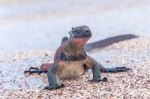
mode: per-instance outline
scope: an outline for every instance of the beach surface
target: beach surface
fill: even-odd
[[[88,80],[92,79],[92,73],[90,69],[85,75],[77,79],[73,80],[59,80],[59,83],[64,83],[66,87],[62,89],[55,90],[53,91],[43,90],[44,87],[48,85],[46,74],[36,75],[24,75],[24,70],[27,70],[30,66],[39,67],[43,63],[48,62],[52,62],[54,53],[48,50],[30,51],[31,52],[18,53],[11,56],[5,57],[0,59],[1,63],[0,82],[0,94],[2,99],[10,98],[21,99],[50,99],[48,98],[55,99],[63,99],[65,98],[70,99],[74,99],[78,97],[80,99],[100,99],[98,98],[105,99],[134,99],[132,98],[141,99],[150,99],[150,68],[149,70],[150,64],[150,38],[139,38],[132,40],[126,41],[115,44],[100,50],[97,50],[88,54],[95,58],[100,63],[105,66],[113,67],[118,66],[125,66],[133,69],[132,70],[124,73],[117,73],[113,74],[109,73],[102,73],[102,77],[108,77],[108,82],[93,83],[89,83]]]
[[[0,0],[0,70],[0,99],[65,99],[77,99],[75,98],[84,99],[150,99],[150,28],[149,30],[150,22],[150,15],[149,11],[150,7],[150,0],[128,0],[124,1],[116,0],[87,0],[86,2],[82,0],[37,0],[8,0]],[[60,45],[61,40],[63,36],[69,36],[68,32],[70,31],[71,27],[78,26],[81,25],[88,25],[91,29],[93,35],[89,42],[97,41],[102,40],[109,37],[126,34],[133,34],[138,36],[138,38],[128,40],[113,44],[104,48],[97,49],[87,54],[91,56],[104,66],[108,67],[125,66],[133,70],[127,72],[121,73],[102,73],[102,77],[107,77],[109,82],[91,83],[87,81],[92,79],[92,73],[90,69],[87,73],[81,77],[77,79],[73,80],[60,80],[58,77],[58,83],[65,83],[65,88],[60,89],[51,91],[42,89],[49,84],[48,82],[46,74],[37,75],[39,74],[32,75],[24,74],[24,71],[31,67],[39,67],[43,63],[48,63],[53,62],[53,58],[55,53],[56,48]]]

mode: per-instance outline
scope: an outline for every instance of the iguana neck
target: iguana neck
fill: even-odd
[[[83,51],[84,49],[85,44],[84,44],[80,42],[75,42],[71,40],[70,39],[69,44],[73,49],[75,49],[79,51]]]
[[[86,58],[86,53],[84,49],[84,45],[79,44],[70,40],[69,41],[67,45],[67,47],[66,45],[61,55],[61,60],[68,61],[77,61],[82,60]]]
[[[70,39],[69,40],[69,41],[65,49],[64,48],[64,52],[68,55],[70,55],[77,56],[83,54],[84,51],[85,53],[84,49],[84,45],[80,43],[77,43],[73,41]]]

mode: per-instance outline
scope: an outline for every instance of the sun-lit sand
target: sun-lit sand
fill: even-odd
[[[0,78],[1,76],[0,85],[0,90],[1,98],[5,99],[6,98],[34,98],[38,99],[43,98],[43,99],[52,98],[73,98],[77,97],[82,99],[89,98],[95,98],[95,99],[99,98],[108,99],[112,98],[116,99],[121,98],[127,99],[132,98],[140,98],[148,99],[150,95],[150,68],[149,70],[150,64],[150,40],[147,38],[140,38],[132,40],[126,41],[114,44],[104,49],[94,51],[94,53],[88,53],[97,59],[101,64],[105,65],[114,66],[126,66],[133,69],[130,71],[125,73],[107,74],[102,74],[103,78],[105,76],[109,78],[108,82],[92,83],[87,82],[92,78],[92,74],[90,70],[83,76],[75,80],[68,80],[70,81],[64,80],[65,81],[60,80],[58,81],[64,83],[66,87],[65,88],[54,91],[42,90],[48,83],[47,78],[45,74],[37,75],[23,75],[23,71],[27,69],[31,66],[39,67],[43,63],[48,62],[52,62],[54,53],[47,50],[32,51],[23,53],[18,53],[14,55],[6,57],[1,59],[2,63],[1,66],[3,71],[0,72]]]
[[[37,0],[11,0],[9,3],[8,0],[0,0],[0,99],[72,99],[144,99],[150,99],[150,28],[149,30],[150,16],[149,9],[150,1],[146,0],[131,0],[133,1],[127,0],[123,1],[117,0],[86,0],[86,2],[82,0]],[[44,90],[42,89],[49,84],[48,83],[46,74],[36,75],[32,75],[24,74],[25,69],[26,71],[30,66],[36,67],[40,67],[41,63],[53,62],[53,58],[55,53],[56,48],[60,45],[61,39],[64,36],[68,36],[68,32],[72,26],[76,26],[80,25],[88,25],[91,29],[93,33],[93,36],[89,42],[100,40],[105,38],[123,34],[132,34],[140,36],[138,38],[117,43],[116,43],[105,48],[97,49],[92,52],[87,53],[98,61],[98,62],[107,67],[125,66],[133,69],[130,72],[110,74],[102,73],[102,77],[108,77],[108,82],[93,83],[89,83],[88,80],[92,79],[92,73],[90,70],[83,76],[75,80],[59,80],[59,83],[64,83],[66,87],[62,89],[52,91]]]

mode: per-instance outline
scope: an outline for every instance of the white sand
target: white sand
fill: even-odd
[[[148,99],[150,98],[150,32],[149,26],[150,22],[150,15],[149,11],[150,7],[150,0],[126,0],[122,1],[118,0],[86,0],[86,2],[82,0],[21,0],[0,0],[0,99],[46,99],[50,98],[55,99],[65,98],[68,99],[70,98],[75,99],[78,97],[82,99],[99,99]],[[105,66],[111,67],[120,66],[125,66],[129,67],[133,69],[132,71],[126,73],[108,74],[102,74],[102,76],[108,77],[109,81],[106,83],[102,82],[96,84],[87,82],[93,77],[91,71],[89,71],[82,77],[76,80],[65,81],[59,80],[59,82],[65,82],[66,87],[62,89],[54,91],[48,91],[42,90],[48,83],[47,78],[45,74],[39,75],[24,75],[24,70],[27,70],[30,66],[39,67],[42,63],[49,62],[53,62],[55,50],[60,43],[63,36],[68,36],[68,32],[72,26],[84,25],[83,24],[90,26],[92,30],[93,36],[90,42],[100,40],[109,37],[122,34],[126,34],[131,33],[140,36],[140,38],[132,40],[122,42],[114,44],[106,48],[102,49],[98,49],[93,52],[88,54],[93,57],[99,62]]]
[[[90,70],[82,77],[76,80],[64,81],[60,80],[59,82],[61,82],[65,83],[66,87],[55,91],[51,91],[41,90],[48,84],[46,74],[38,75],[24,75],[23,72],[25,70],[31,66],[39,67],[43,62],[50,62],[54,60],[52,58],[54,53],[47,50],[39,51],[34,51],[22,53],[20,53],[7,57],[9,58],[4,58],[0,59],[0,60],[4,60],[1,63],[2,68],[0,69],[4,70],[0,72],[0,94],[3,99],[8,98],[31,98],[40,99],[40,98],[44,99],[49,97],[53,99],[53,98],[57,99],[64,98],[72,98],[78,97],[82,99],[88,98],[92,98],[111,99],[109,98],[118,99],[123,98],[127,99],[132,98],[141,99],[149,99],[150,93],[150,68],[149,70],[150,64],[150,42],[149,38],[140,38],[132,40],[122,42],[115,44],[114,44],[104,49],[98,50],[93,53],[88,53],[95,58],[102,64],[106,66],[108,65],[113,66],[126,66],[132,68],[133,70],[126,73],[106,74],[102,74],[102,76],[104,76],[108,77],[109,81],[107,83],[103,82],[95,84],[93,83],[89,83],[88,80],[92,78],[92,74]],[[49,56],[45,56],[45,54],[47,55]]]

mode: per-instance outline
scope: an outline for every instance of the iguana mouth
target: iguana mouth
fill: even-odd
[[[81,34],[77,35],[79,34],[72,36],[75,38],[85,38],[89,37],[89,38],[93,35],[90,33],[88,34]]]

